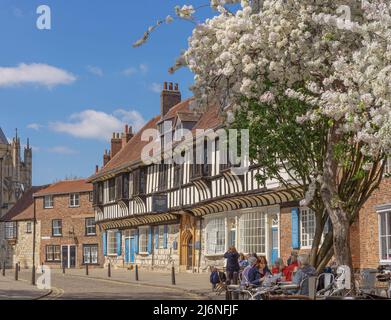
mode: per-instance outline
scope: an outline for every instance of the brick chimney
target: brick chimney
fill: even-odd
[[[122,140],[119,133],[113,133],[112,139],[111,140],[111,144],[110,157],[111,159],[121,150],[122,146]]]
[[[103,166],[107,166],[106,165],[111,159],[110,154],[106,148],[104,155],[103,156]]]
[[[125,125],[125,129],[123,133],[122,134],[122,148],[125,147],[125,146],[133,136],[132,127],[128,125]]]
[[[180,93],[178,84],[174,85],[171,81],[170,83],[164,82],[164,87],[161,93],[161,117],[164,117],[171,108],[181,102],[181,93]]]

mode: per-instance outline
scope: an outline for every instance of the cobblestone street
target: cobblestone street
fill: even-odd
[[[182,273],[176,275],[176,285],[171,285],[171,274],[164,273],[140,271],[139,276],[140,281],[136,281],[134,271],[130,271],[121,269],[117,270],[112,270],[112,277],[108,278],[106,269],[94,269],[89,271],[89,276],[85,276],[85,270],[80,269],[66,270],[65,276],[61,270],[51,270],[51,290],[50,295],[48,290],[39,290],[35,287],[30,285],[31,277],[31,270],[22,270],[19,275],[19,281],[15,281],[13,277],[15,270],[7,270],[7,277],[0,277],[0,299],[45,299],[50,300],[55,299],[74,300],[105,299],[110,300],[114,299],[121,300],[158,300],[162,299],[169,300],[190,300],[223,299],[223,296],[217,296],[211,292],[207,274],[194,274]]]

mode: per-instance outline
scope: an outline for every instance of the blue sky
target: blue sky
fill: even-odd
[[[173,7],[189,2],[166,0],[112,0],[38,0],[0,0],[0,126],[8,137],[12,137],[17,127],[23,143],[28,136],[34,148],[33,169],[33,183],[37,185],[47,183],[70,176],[86,177],[93,173],[96,164],[102,165],[102,156],[104,149],[109,147],[110,127],[122,127],[123,122],[133,123],[136,127],[159,111],[159,87],[164,81],[179,82],[183,97],[192,95],[188,90],[194,76],[185,68],[170,76],[167,71],[182,49],[186,48],[187,40],[194,26],[190,22],[179,21],[163,26],[154,33],[147,44],[137,49],[132,48],[131,44],[140,37],[149,25],[173,12]],[[38,30],[36,26],[38,5],[50,5],[52,18],[52,30]],[[23,82],[20,77],[32,71],[38,79],[43,73],[48,73],[53,82]],[[109,125],[91,131],[89,127],[106,121]],[[205,4],[209,0],[192,0],[193,5]],[[203,16],[212,14],[208,9],[203,9]]]

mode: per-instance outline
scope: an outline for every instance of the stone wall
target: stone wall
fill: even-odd
[[[4,260],[4,256],[6,259],[6,268],[13,268],[16,263],[20,263],[20,266],[22,269],[27,268],[31,268],[33,264],[33,233],[27,233],[27,224],[31,222],[31,230],[33,230],[33,221],[17,221],[17,238],[15,243],[10,242],[6,241],[2,241],[1,249],[0,254],[0,258],[1,264]],[[36,229],[36,248],[35,255],[37,263],[39,262],[40,236],[40,222],[37,222]],[[0,239],[4,239],[4,223],[0,223]]]

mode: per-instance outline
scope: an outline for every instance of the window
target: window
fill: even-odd
[[[94,193],[93,192],[89,192],[89,202],[93,202],[94,197],[93,196]]]
[[[261,212],[252,212],[241,215],[239,219],[240,241],[240,251],[244,253],[255,253],[266,254],[266,214]]]
[[[90,245],[83,245],[83,263],[86,264],[97,264],[98,262],[98,245],[94,244]]]
[[[95,218],[86,218],[85,221],[85,234],[88,235],[96,235],[96,227]]]
[[[222,218],[217,218],[209,220],[207,224],[206,231],[206,248],[207,254],[223,254],[225,251],[225,217],[220,217]]]
[[[386,161],[384,172],[384,174],[386,177],[390,177],[391,175],[391,157],[388,157]]]
[[[139,228],[139,249],[140,253],[148,253],[148,251],[149,243],[148,245],[149,239],[149,227],[141,227],[143,228]]]
[[[234,218],[229,218],[228,221],[228,247],[235,246],[236,248],[236,219]]]
[[[32,222],[27,222],[26,225],[26,233],[32,233]]]
[[[308,209],[301,209],[300,214],[300,233],[301,247],[311,247],[313,242],[313,240],[315,233],[315,229],[316,225],[315,218],[316,220],[315,214],[312,210]]]
[[[44,197],[44,207],[45,209],[52,208],[53,208],[54,204],[54,199],[52,195],[48,195]]]
[[[60,246],[61,245],[47,245],[46,248],[46,261],[61,261]]]
[[[159,166],[159,176],[158,189],[159,191],[163,191],[167,189],[168,181],[168,165],[161,163]]]
[[[109,197],[108,201],[110,202],[115,201],[116,194],[116,190],[115,185],[116,187],[115,178],[111,179],[108,182],[109,193]]]
[[[80,195],[77,193],[73,193],[75,194],[70,194],[69,199],[69,206],[72,207],[76,207],[80,206]]]
[[[5,238],[8,239],[16,239],[17,237],[17,226],[16,222],[6,222],[5,225]]]
[[[117,232],[113,230],[111,230],[107,232],[107,253],[109,256],[113,256],[117,255],[117,239],[116,234]]]
[[[380,217],[379,222],[380,251],[381,257],[380,257],[382,261],[387,261],[387,262],[391,261],[391,211],[389,211],[385,212],[379,213]]]
[[[62,236],[62,220],[56,219],[57,220],[52,220],[52,235],[55,236]]]
[[[158,247],[159,249],[163,249],[164,247],[164,226],[158,226],[158,231],[159,229],[158,236]]]
[[[176,188],[180,187],[180,186],[182,179],[182,165],[180,164],[174,163],[174,178],[173,187]]]

